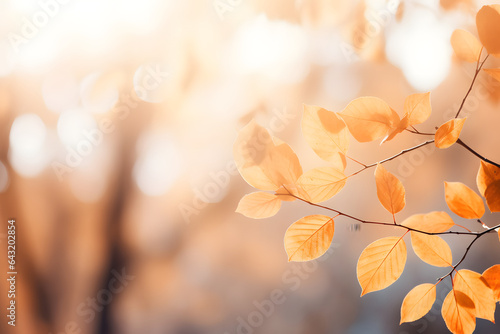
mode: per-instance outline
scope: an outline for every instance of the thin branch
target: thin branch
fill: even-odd
[[[436,134],[432,133],[426,133],[412,130],[408,129],[404,129],[407,131],[414,134],[429,136],[433,136]]]
[[[385,159],[377,163],[375,163],[368,165],[348,176],[348,178],[358,174],[363,171],[369,168],[377,166],[377,164],[382,164],[397,158],[398,157],[409,152],[417,149],[432,143],[435,141],[433,140],[429,140],[427,141],[410,148],[403,150],[397,154],[391,157]]]
[[[466,249],[463,256],[462,257],[457,264],[453,266],[449,273],[439,279],[439,281],[440,281],[449,275],[451,279],[451,276],[456,269],[465,259],[468,253],[472,246],[483,234],[478,234],[471,242]]]
[[[435,232],[429,232],[423,231],[409,227],[403,225],[385,222],[371,221],[364,220],[353,216],[332,208],[322,205],[311,202],[296,195],[292,193],[284,186],[283,186],[289,195],[301,201],[310,205],[334,212],[341,216],[354,220],[363,224],[380,225],[403,228],[408,230],[425,234],[430,235],[442,235],[449,234],[462,235],[466,235],[481,236],[494,230],[497,228],[500,228],[500,224],[496,226],[480,232],[475,232],[467,231],[469,232],[457,231]]]
[[[346,156],[346,157],[354,162],[355,162],[363,166],[364,167],[366,167],[366,164],[363,163],[357,160],[356,160],[353,158],[347,155]]]
[[[464,97],[460,106],[455,117],[456,118],[458,118],[459,115],[462,110],[465,103],[473,87],[477,77],[481,70],[484,64],[488,58],[489,57],[489,53],[480,64],[479,62],[479,58],[476,66],[476,70],[473,79],[465,96]]]
[[[477,157],[486,162],[496,166],[496,167],[500,168],[500,164],[494,162],[484,157],[478,153],[466,144],[460,139],[458,139],[456,143],[460,145],[466,149]]]

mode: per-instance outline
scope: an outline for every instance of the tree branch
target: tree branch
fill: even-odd
[[[480,232],[475,232],[467,231],[469,232],[459,231],[431,232],[427,232],[409,227],[403,225],[385,222],[371,221],[364,220],[360,218],[353,216],[332,208],[322,205],[314,203],[295,195],[288,190],[285,186],[283,186],[289,195],[301,201],[310,205],[334,212],[341,216],[351,219],[363,224],[380,225],[403,228],[408,230],[425,234],[430,235],[443,235],[447,234],[464,235],[471,235],[479,237],[496,229],[496,228],[500,228],[500,224],[498,225]]]
[[[460,139],[458,139],[456,143],[460,145],[466,149],[477,157],[484,161],[496,166],[496,167],[500,168],[500,164],[494,162],[484,157],[478,153],[466,144]]]
[[[402,151],[397,154],[393,156],[380,161],[381,162],[374,163],[367,165],[359,170],[348,176],[348,178],[358,174],[363,171],[369,168],[377,166],[377,164],[382,164],[397,158],[398,157],[412,151],[432,143],[434,142],[434,138],[433,140],[429,140],[427,141],[410,148],[402,150]]]
[[[479,62],[479,58],[478,60],[475,73],[473,79],[465,96],[464,97],[460,106],[455,117],[456,118],[457,118],[462,110],[465,103],[473,87],[477,77],[481,70],[484,64],[488,58],[489,57],[489,53],[480,64]]]

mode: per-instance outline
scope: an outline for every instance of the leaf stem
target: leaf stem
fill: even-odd
[[[468,231],[469,232],[471,232],[471,230],[470,230],[464,226],[460,225],[455,223],[455,225]]]
[[[347,155],[346,156],[346,157],[354,162],[355,162],[363,166],[363,167],[367,167],[367,165]]]

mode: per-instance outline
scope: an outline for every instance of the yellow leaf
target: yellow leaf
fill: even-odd
[[[278,140],[274,140],[267,130],[252,121],[241,130],[238,135],[233,147],[233,153],[236,164],[240,173],[247,183],[256,188],[262,190],[277,190],[280,186],[288,184],[294,184],[302,173],[302,169],[299,161],[296,155],[288,145]]]
[[[405,116],[408,116],[408,125],[414,125],[422,123],[428,119],[431,114],[430,93],[426,93],[414,94],[408,96],[405,100],[404,106]]]
[[[357,267],[357,277],[362,290],[361,296],[374,291],[382,290],[394,283],[401,275],[405,266],[407,255],[406,246],[402,237],[387,237],[375,241],[366,247],[363,251],[358,260]]]
[[[392,174],[385,169],[382,165],[378,164],[375,173],[375,177],[377,189],[377,195],[379,200],[386,210],[393,214],[400,212],[404,208],[405,204],[405,190],[400,180],[399,180]]]
[[[343,120],[335,113],[320,107],[304,105],[304,111],[302,121],[302,132],[308,144],[318,156],[327,161],[337,161],[339,154],[346,155],[349,145],[348,130]]]
[[[500,212],[500,180],[496,180],[488,186],[485,192],[485,196],[488,207],[489,208],[491,212]]]
[[[498,11],[494,7],[490,6],[483,6],[478,12],[476,16],[476,24],[479,38],[482,44],[490,54],[496,54],[500,53],[500,15]]]
[[[416,255],[423,261],[431,265],[439,267],[445,267],[452,266],[452,253],[450,248],[448,244],[440,237],[436,235],[429,235],[417,232],[412,231],[411,236],[412,246]]]
[[[435,134],[435,146],[442,149],[447,148],[453,145],[458,139],[466,118],[462,118],[460,119],[453,119],[446,122],[439,127]]]
[[[391,109],[389,105],[381,99],[376,97],[360,97],[350,102],[344,110],[339,114],[345,122],[350,132],[357,141],[362,142],[369,142],[385,136],[389,130],[396,127],[400,121],[399,117],[395,111]]]
[[[286,231],[284,240],[285,246],[289,261],[307,261],[315,259],[324,254],[330,246],[334,233],[334,222],[332,218],[324,215],[310,215],[299,220],[292,224]]]
[[[451,44],[455,52],[459,59],[465,61],[474,63],[478,61],[481,53],[482,46],[476,37],[469,32],[461,29],[456,29],[453,33],[451,37]]]
[[[278,212],[281,206],[281,201],[276,195],[264,192],[256,192],[249,194],[245,195],[240,201],[236,210],[238,212],[248,217],[257,219],[266,218],[273,216]]]
[[[448,329],[455,334],[473,334],[476,324],[476,320],[474,313],[475,306],[473,301],[468,296],[461,292],[454,289],[452,289],[448,294],[442,304],[442,316]]]
[[[494,265],[483,272],[482,276],[485,279],[492,290],[494,295],[495,301],[500,301],[500,265]]]
[[[500,81],[500,69],[497,68],[493,69],[484,69],[483,67],[483,71],[493,78],[498,81]]]
[[[436,296],[436,285],[432,284],[422,284],[413,288],[406,296],[403,301],[401,308],[401,317],[400,324],[407,322],[412,322],[417,320],[421,318],[427,314],[430,310],[435,302]]]
[[[455,225],[453,221],[449,215],[445,212],[439,212],[435,211],[427,214],[419,214],[411,216],[402,222],[401,225],[418,230],[430,233],[440,233],[446,231]]]
[[[445,199],[447,204],[451,210],[453,212],[461,217],[468,219],[480,219],[484,215],[485,211],[484,203],[479,195],[478,195],[471,189],[462,183],[458,182],[445,182]]]
[[[500,168],[499,168],[492,164],[485,162],[481,160],[480,163],[480,167],[476,178],[478,189],[481,195],[484,196],[487,187],[496,180],[500,180]]]
[[[338,193],[344,186],[347,180],[346,176],[343,172],[331,167],[322,167],[320,168],[312,169],[301,176],[297,182],[300,187],[307,193],[309,200],[314,203],[318,203],[329,199]]]
[[[495,321],[494,315],[496,304],[492,289],[488,285],[485,279],[478,273],[468,270],[459,270],[454,277],[454,283],[453,285],[455,290],[462,292],[472,300],[475,306],[474,316],[478,318],[482,318],[490,321],[494,323]]]

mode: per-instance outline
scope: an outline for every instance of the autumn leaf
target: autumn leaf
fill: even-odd
[[[263,165],[266,160],[266,154],[272,144],[274,146],[271,136],[267,130],[252,121],[240,131],[233,147],[233,153],[236,164],[240,173],[247,183],[256,188],[262,190],[276,190],[280,186],[273,181],[265,171]]]
[[[302,175],[303,171],[297,156],[290,146],[283,142],[279,144],[276,144],[269,149],[266,161],[262,166],[269,174],[271,179],[277,184],[281,186],[284,185],[291,185],[295,184],[299,177]]]
[[[408,125],[413,125],[420,124],[427,120],[431,114],[432,109],[430,102],[430,92],[426,93],[421,93],[409,95],[405,100],[404,106],[405,116],[408,116]]]
[[[483,272],[482,276],[486,281],[492,290],[494,295],[495,301],[498,302],[500,301],[500,263],[489,268]]]
[[[485,196],[488,207],[489,208],[491,212],[500,212],[500,180],[496,180],[488,186],[485,192]]]
[[[484,278],[478,273],[464,269],[459,271],[455,274],[454,281],[454,289],[467,295],[473,302],[475,306],[474,316],[488,320],[494,323],[495,321],[494,315],[495,311],[496,303],[493,292]]]
[[[403,301],[401,308],[401,317],[400,324],[407,322],[412,322],[417,320],[421,318],[427,314],[431,309],[435,301],[436,297],[436,284],[422,284],[415,287],[407,294]]]
[[[383,143],[391,140],[398,134],[402,132],[409,126],[418,124],[422,123],[427,120],[431,113],[430,93],[416,93],[408,96],[405,100],[404,108],[405,114],[403,118],[398,122],[396,128],[391,128],[386,138],[381,142]],[[394,115],[396,113],[393,111]]]
[[[413,249],[416,255],[423,261],[431,265],[439,267],[445,267],[452,266],[452,253],[450,248],[448,244],[440,237],[436,235],[429,235],[417,232],[411,231],[411,240]]]
[[[476,37],[469,32],[461,29],[456,29],[453,33],[451,37],[451,44],[455,52],[459,59],[465,61],[474,63],[478,61],[481,53],[482,48],[481,44]]]
[[[439,127],[435,134],[435,146],[442,149],[447,148],[453,145],[458,139],[466,118],[460,118],[458,119],[453,119],[446,122]]]
[[[475,306],[473,301],[468,296],[461,292],[454,289],[452,289],[448,294],[442,304],[442,316],[448,329],[455,334],[473,334],[476,324],[476,319],[474,315]]]
[[[341,171],[331,167],[322,167],[320,168],[312,169],[301,176],[297,182],[307,194],[310,202],[317,203],[328,200],[338,193],[344,186],[347,180],[345,174]]]
[[[391,140],[397,135],[405,130],[409,125],[409,119],[407,114],[404,118],[400,120],[396,127],[397,128],[391,128],[388,133],[388,134],[381,142],[381,144]]]
[[[233,154],[238,170],[247,183],[256,188],[262,190],[270,190],[275,191],[283,185],[295,183],[302,173],[302,169],[299,161],[296,155],[290,147],[285,143],[272,138],[267,130],[252,121],[240,131],[233,147]]]
[[[490,6],[483,6],[478,12],[476,16],[476,24],[479,37],[482,44],[490,54],[496,54],[500,53],[500,15],[498,11],[494,7]]]
[[[483,67],[483,71],[493,78],[498,81],[500,81],[500,69],[497,68],[493,69],[484,69]]]
[[[357,267],[357,277],[362,290],[361,296],[368,293],[384,289],[396,281],[401,275],[405,266],[407,255],[406,246],[402,237],[387,237],[375,241],[366,247],[363,251],[358,260]]]
[[[480,219],[484,215],[485,211],[484,203],[479,195],[478,195],[471,189],[462,183],[458,182],[445,182],[445,200],[451,211],[463,218],[470,219]]]
[[[292,224],[286,231],[284,240],[285,246],[289,261],[308,261],[318,258],[326,252],[330,246],[334,233],[334,223],[333,218],[322,215],[310,215],[299,220]]]
[[[360,97],[350,102],[344,110],[339,114],[346,124],[350,132],[357,141],[362,142],[369,142],[385,136],[389,130],[396,127],[400,121],[399,117],[395,111],[391,109],[389,105],[381,99],[376,97]]]
[[[492,183],[497,180],[500,180],[500,168],[499,168],[492,164],[485,162],[481,160],[480,163],[480,167],[476,179],[477,184],[479,192],[483,197],[485,194],[486,188]]]
[[[281,206],[281,201],[276,195],[264,192],[255,192],[250,194],[245,195],[240,201],[236,210],[236,212],[243,214],[247,217],[256,219],[267,218],[275,215],[279,210]]]
[[[304,105],[304,111],[302,121],[302,131],[306,140],[309,145],[319,157],[327,161],[339,162],[339,155],[345,155],[349,147],[349,143],[348,130],[343,120],[335,113],[320,107]]]
[[[439,233],[447,231],[455,225],[451,217],[445,212],[439,211],[441,212],[436,211],[426,214],[419,214],[413,215],[408,218],[401,223],[403,226],[424,232],[433,233]]]
[[[377,189],[377,195],[379,200],[386,210],[393,214],[400,212],[404,208],[405,204],[405,190],[400,180],[397,179],[394,175],[389,172],[380,164],[378,164],[375,173],[375,177]]]

